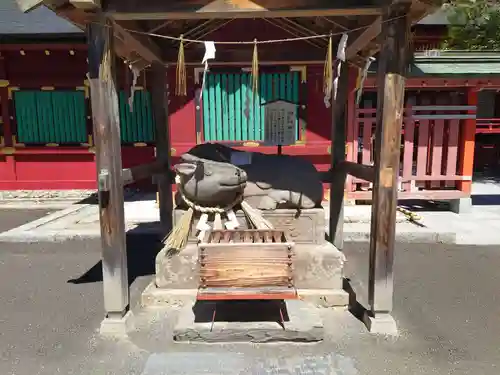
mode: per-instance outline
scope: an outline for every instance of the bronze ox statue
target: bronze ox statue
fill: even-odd
[[[286,155],[270,155],[256,152],[250,153],[243,153],[225,145],[214,143],[204,143],[196,146],[181,156],[181,163],[174,166],[183,193],[190,201],[203,206],[224,206],[234,202],[242,193],[245,200],[251,205],[262,210],[272,210],[278,207],[291,208],[312,208],[320,205],[323,197],[323,189],[319,174],[313,164],[306,160],[299,157]],[[248,159],[242,163],[241,159]],[[176,201],[180,203],[179,196]]]

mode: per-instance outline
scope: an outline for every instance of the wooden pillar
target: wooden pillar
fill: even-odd
[[[8,97],[9,93],[8,84],[7,80],[4,88],[0,83],[0,115],[1,113],[0,120],[0,125],[4,131],[1,134],[3,138],[3,142],[5,146],[12,146],[12,136],[10,116],[9,110],[9,106],[10,102]],[[0,144],[2,143],[0,140]]]
[[[165,161],[169,172],[170,170],[170,162],[171,152],[169,130],[167,70],[165,66],[155,61],[152,65],[152,109],[155,121],[156,131],[156,157],[160,160]],[[160,213],[160,222],[162,229],[164,235],[168,234],[172,227],[173,210],[172,189],[170,176],[165,173],[157,176],[158,192],[158,202]]]
[[[471,177],[473,173],[474,156],[475,146],[476,118],[472,119],[466,119],[463,128],[460,148],[459,175]],[[467,90],[467,106],[477,106],[478,102],[478,94],[477,87],[469,87]],[[458,189],[467,194],[471,195],[472,181],[471,180],[467,181],[458,181]],[[468,114],[476,115],[476,110],[469,110]]]
[[[331,167],[332,171],[331,176],[329,204],[330,211],[329,226],[329,230],[330,240],[337,249],[342,250],[343,246],[344,205],[346,175],[345,170],[338,167],[339,163],[345,160],[346,134],[346,109],[349,87],[349,65],[343,64],[341,68],[336,99],[332,101],[331,149]]]
[[[101,234],[104,300],[106,318],[113,320],[123,319],[129,310],[129,296],[124,208],[119,112],[117,90],[115,74],[116,70],[113,43],[113,28],[111,23],[103,17],[99,17],[88,26],[88,51],[89,77],[94,137],[95,142],[99,202],[99,214]],[[106,319],[101,326],[101,333]]]
[[[5,57],[0,51],[0,115],[0,127],[2,127],[3,131],[0,135],[4,136],[3,137],[3,142],[5,146],[12,146],[12,132],[9,109],[9,82],[7,78],[5,66]],[[0,140],[0,144],[2,143]]]
[[[409,62],[408,42],[409,34],[409,20],[407,16],[409,9],[410,3],[404,2],[393,5],[384,11],[381,39],[383,43],[378,61],[378,89],[377,118],[375,134],[375,174],[373,192],[370,241],[369,272],[369,288],[368,295],[371,312],[365,317],[365,321],[372,332],[381,332],[392,334],[397,332],[396,324],[390,315],[393,305],[393,270],[398,179],[400,159],[401,131],[402,127],[404,106],[405,80]]]

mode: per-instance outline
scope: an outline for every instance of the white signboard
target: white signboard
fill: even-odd
[[[282,145],[282,146],[295,144],[296,138],[297,105],[286,101],[280,100],[265,104],[265,137],[264,141],[266,145]]]

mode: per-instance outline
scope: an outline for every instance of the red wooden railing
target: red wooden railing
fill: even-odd
[[[500,134],[500,118],[492,118],[488,119],[484,118],[478,118],[476,121],[476,134]]]
[[[443,199],[452,199],[466,195],[458,186],[458,181],[471,181],[472,177],[459,174],[460,158],[460,137],[466,126],[471,126],[470,120],[474,120],[476,116],[476,107],[460,105],[420,105],[405,108],[403,121],[400,177],[399,182],[400,198]],[[358,163],[369,165],[373,163],[374,131],[376,120],[376,108],[361,108],[355,110],[354,128],[350,130],[349,149],[347,160]],[[352,199],[369,199],[371,195],[371,184],[363,180],[349,177],[346,188],[348,197]]]

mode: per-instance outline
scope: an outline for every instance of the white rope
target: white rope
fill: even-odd
[[[211,207],[198,205],[193,202],[187,198],[182,187],[181,183],[181,179],[179,175],[176,175],[175,180],[178,190],[182,199],[186,204],[189,207],[196,211],[203,213],[217,214],[221,214],[226,212],[230,210],[235,206],[240,203],[243,199],[243,193],[239,194],[233,202],[228,205],[224,207]]]
[[[251,207],[248,203],[244,201],[243,192],[236,197],[235,200],[225,207],[213,207],[203,206],[196,204],[187,198],[181,184],[182,183],[180,175],[176,175],[175,180],[179,194],[186,205],[193,210],[202,213],[202,214],[196,228],[199,232],[198,236],[198,240],[204,239],[205,232],[211,229],[208,223],[208,214],[215,214],[214,223],[214,229],[223,229],[224,225],[229,230],[237,229],[240,225],[233,208],[240,203],[243,210],[251,222],[257,225],[258,229],[272,229],[273,227],[271,223],[262,217],[260,213]],[[222,214],[226,215],[228,220],[223,226],[222,222]]]
[[[315,39],[326,39],[332,36],[336,36],[367,29],[372,26],[368,25],[346,30],[335,33],[321,34],[299,37],[266,40],[238,41],[213,41],[214,44],[237,45],[271,44],[287,42],[301,41]],[[123,30],[132,33],[177,41],[181,41],[191,43],[205,43],[205,40],[191,39],[159,34],[125,28],[122,27]],[[382,23],[391,22],[400,18],[407,17],[407,14],[406,14],[381,21]],[[104,27],[111,27],[110,25],[102,24],[95,22],[89,22],[92,23],[98,24]]]

